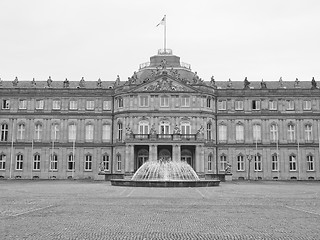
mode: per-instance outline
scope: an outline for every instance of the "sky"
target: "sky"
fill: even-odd
[[[86,81],[95,81],[99,78],[104,81],[114,81],[118,74],[123,82],[137,70],[140,64],[150,60],[164,44],[164,25],[156,26],[166,14],[167,46],[184,62],[191,64],[192,71],[196,71],[202,79],[209,81],[212,75],[218,81],[226,81],[230,78],[234,81],[243,81],[246,76],[249,81],[278,81],[281,76],[284,81],[293,81],[297,78],[301,81],[311,81],[312,77],[320,82],[320,0],[164,0],[160,1],[144,0],[0,0],[0,78],[5,81],[12,81],[16,76],[20,80],[45,80],[50,76],[55,81],[63,81],[66,77],[71,81],[79,81],[83,76]]]

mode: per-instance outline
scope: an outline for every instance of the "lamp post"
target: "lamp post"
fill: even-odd
[[[248,154],[246,155],[248,162],[248,179],[250,182],[250,170],[251,162],[253,158],[253,155],[252,154]]]

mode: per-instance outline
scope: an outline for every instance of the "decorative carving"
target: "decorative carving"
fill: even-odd
[[[172,81],[164,77],[162,80],[158,80],[156,83],[149,85],[145,87],[144,91],[188,91],[188,89],[180,85],[175,84],[174,85]]]
[[[161,62],[160,66],[162,69],[166,69],[167,65],[166,59],[163,59]]]
[[[228,163],[227,162],[225,170],[225,174],[231,174],[231,165],[232,164]]]
[[[247,78],[248,77],[245,77],[244,82],[244,89],[249,89],[250,87],[250,83]]]
[[[133,77],[128,77],[128,81],[129,85],[134,84],[136,84],[138,79],[137,72],[136,74],[135,70],[132,76]],[[120,82],[120,77],[119,80]]]
[[[127,138],[131,138],[129,139],[133,138],[133,132],[129,125],[129,123],[126,129],[126,134]]]
[[[79,87],[82,88],[86,87],[85,86],[85,82],[84,77],[82,77],[79,83]]]
[[[313,76],[311,83],[311,89],[313,90],[314,89],[318,89],[318,87],[316,82]]]
[[[66,78],[63,83],[63,88],[69,88],[69,80]]]
[[[174,129],[173,130],[173,134],[180,134],[181,132],[179,127],[177,126],[179,125],[175,125]]]
[[[153,124],[150,129],[150,134],[151,136],[155,136],[157,133],[155,126],[155,124]]]
[[[13,81],[13,83],[12,81],[13,86],[17,86],[18,84],[18,78],[16,77]]]

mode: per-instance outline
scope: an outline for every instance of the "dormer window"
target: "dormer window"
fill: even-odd
[[[139,103],[140,107],[148,107],[149,105],[149,100],[148,102],[149,98],[148,96],[140,96],[140,102]]]
[[[160,99],[160,107],[169,107],[169,97],[167,96],[161,96]]]
[[[181,107],[189,107],[190,105],[190,97],[188,96],[182,96],[181,99]]]

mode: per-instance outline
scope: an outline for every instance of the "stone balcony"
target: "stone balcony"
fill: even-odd
[[[147,142],[151,141],[170,142],[193,142],[204,141],[204,138],[202,134],[129,134],[131,135],[127,136],[126,142],[132,141],[137,142]]]

